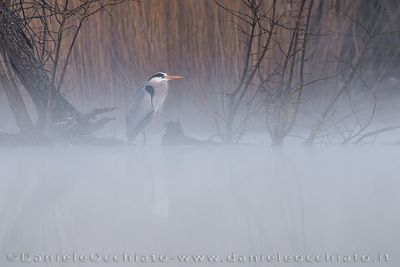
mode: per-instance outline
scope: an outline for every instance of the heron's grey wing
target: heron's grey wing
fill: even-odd
[[[127,124],[127,135],[129,141],[134,140],[138,134],[142,131],[151,120],[154,113],[154,109],[152,103],[152,96],[146,90],[146,85],[143,85],[136,93],[128,109],[126,120]]]

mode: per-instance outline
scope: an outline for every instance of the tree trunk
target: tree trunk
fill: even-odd
[[[284,138],[286,138],[282,135],[276,135],[278,136],[273,136],[272,139],[272,146],[282,146],[283,144]]]
[[[17,14],[10,10],[9,5],[4,0],[0,0],[0,53],[5,62],[4,68],[6,71],[0,78],[5,88],[9,102],[21,131],[32,127],[33,123],[30,119],[16,85],[13,81],[9,79],[10,75],[7,75],[7,70],[16,76],[28,93],[38,113],[38,120],[33,127],[36,139],[43,137],[49,137],[53,139],[61,139],[67,137],[71,140],[76,140],[84,137],[87,139],[93,133],[115,118],[105,117],[98,118],[98,117],[115,109],[108,107],[94,110],[87,113],[81,113],[61,95],[59,91],[54,86],[52,80],[48,75],[44,67],[35,56],[33,45],[24,32],[25,27],[22,20]]]
[[[47,116],[50,113],[52,121],[62,120],[66,118],[79,116],[79,113],[74,106],[69,103],[53,86],[43,67],[34,56],[32,45],[24,33],[21,21],[8,7],[5,2],[0,2],[0,47],[3,58],[8,58],[14,71],[29,94],[37,110],[39,119],[37,124],[41,130],[45,128]]]
[[[14,115],[18,126],[20,131],[24,133],[31,131],[33,128],[33,123],[28,113],[25,105],[21,96],[18,88],[7,65],[7,59],[1,58],[2,62],[0,65],[0,84],[3,88],[6,94],[10,108]]]

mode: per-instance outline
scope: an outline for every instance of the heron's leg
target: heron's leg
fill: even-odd
[[[142,132],[143,136],[143,145],[146,145],[146,139],[147,141],[146,134],[146,130],[145,128]]]

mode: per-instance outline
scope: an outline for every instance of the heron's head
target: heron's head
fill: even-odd
[[[150,77],[149,81],[152,82],[167,82],[171,80],[176,80],[183,79],[183,76],[169,75],[163,72],[158,72],[151,77]]]

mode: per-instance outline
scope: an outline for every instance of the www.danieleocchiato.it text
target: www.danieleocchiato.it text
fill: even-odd
[[[248,255],[236,253],[232,253],[224,256],[220,255],[176,255],[176,256],[156,254],[140,254],[123,252],[118,254],[107,254],[94,252],[92,253],[74,253],[64,254],[60,253],[48,254],[38,254],[26,252],[20,253],[11,253],[7,255],[7,262],[34,263],[126,263],[165,263],[169,262],[184,263],[385,263],[389,262],[389,254],[380,253],[374,254],[344,254],[336,253],[334,254],[326,253],[318,255],[306,255],[304,254],[292,255],[281,253],[263,253]]]

